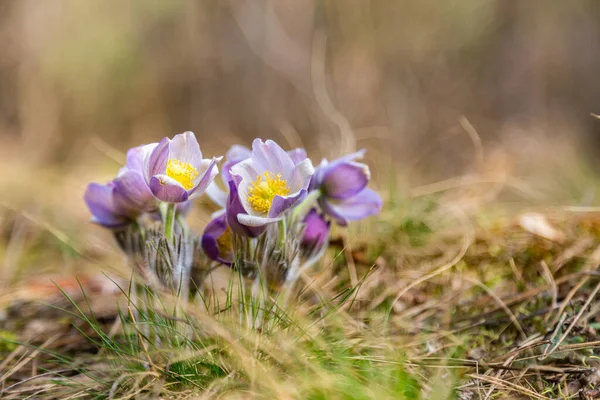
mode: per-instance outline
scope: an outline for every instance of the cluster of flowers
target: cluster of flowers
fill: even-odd
[[[331,221],[341,225],[378,213],[383,205],[380,196],[368,187],[370,173],[367,165],[357,162],[363,155],[364,150],[330,162],[325,159],[315,168],[303,149],[285,151],[272,140],[255,139],[251,149],[236,144],[227,152],[220,173],[217,165],[223,157],[204,158],[193,132],[185,132],[170,139],[165,137],[160,142],[139,146],[128,151],[126,164],[109,184],[89,183],[84,198],[93,216],[92,221],[112,230],[124,251],[135,259],[137,264],[148,279],[155,277],[164,284],[177,287],[187,283],[195,268],[207,258],[233,267],[252,277],[262,273],[272,285],[293,281],[303,269],[312,265],[322,256],[327,246]],[[184,221],[192,201],[204,193],[222,209],[216,212],[200,238],[189,232]]]

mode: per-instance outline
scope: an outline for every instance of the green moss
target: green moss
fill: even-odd
[[[0,353],[4,353],[4,352],[8,353],[14,351],[18,345],[17,341],[18,339],[18,335],[12,332],[4,330],[0,330]]]

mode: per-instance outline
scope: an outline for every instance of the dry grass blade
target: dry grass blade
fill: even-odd
[[[573,328],[578,322],[581,317],[587,308],[593,300],[600,289],[600,281],[596,286],[592,292],[588,297],[585,303],[580,310],[568,327],[562,335],[554,345],[548,347],[540,358],[540,360],[546,359],[554,350],[558,348],[568,335]]]
[[[26,365],[26,364],[35,359],[36,356],[40,354],[43,350],[57,339],[58,339],[60,335],[54,335],[48,339],[40,346],[29,354],[25,354],[22,360],[14,366],[12,367],[5,373],[0,377],[0,385],[4,382],[11,376],[17,372]]]
[[[553,400],[550,398],[542,395],[524,387],[505,380],[500,379],[484,375],[470,374],[468,376],[473,379],[492,384],[498,387],[504,388],[509,390],[535,399],[542,400]]]
[[[474,231],[463,211],[455,207],[449,207],[449,210],[452,211],[457,218],[464,230],[464,234],[461,247],[455,256],[447,263],[424,275],[407,286],[397,294],[391,304],[390,310],[393,309],[395,303],[410,290],[424,282],[425,282],[436,276],[445,272],[453,267],[462,260],[466,253],[474,238]]]

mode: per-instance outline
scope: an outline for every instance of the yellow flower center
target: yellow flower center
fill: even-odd
[[[198,170],[189,163],[185,163],[179,160],[175,159],[169,159],[167,163],[166,171],[166,175],[180,183],[186,190],[191,190],[194,186],[194,180],[198,175]]]
[[[232,231],[228,225],[226,229],[216,240],[220,255],[226,255],[232,252],[233,245],[232,238]]]
[[[263,175],[259,175],[255,181],[251,183],[248,193],[249,197],[248,198],[249,202],[254,209],[254,210],[265,213],[269,212],[273,199],[276,195],[285,196],[289,194],[290,190],[287,185],[287,181],[281,178],[281,174],[276,175],[266,171]]]

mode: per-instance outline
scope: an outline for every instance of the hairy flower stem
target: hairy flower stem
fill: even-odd
[[[286,229],[286,223],[285,219],[282,219],[278,221],[278,246],[279,248],[283,248],[284,244],[285,243],[287,234]]]
[[[175,217],[176,208],[176,204],[172,203],[168,203],[166,211],[164,221],[164,234],[170,244],[173,242],[173,237]]]
[[[177,214],[175,219],[182,230],[184,235],[187,235],[188,231],[188,227],[185,218],[185,216],[180,213],[178,214]]]

